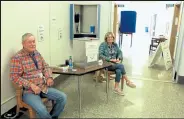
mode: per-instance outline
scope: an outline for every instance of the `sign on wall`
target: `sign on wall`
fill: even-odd
[[[39,25],[38,28],[38,41],[40,42],[44,40],[44,26],[43,25]]]
[[[118,4],[118,7],[124,7],[124,4]]]
[[[173,7],[174,7],[174,4],[166,4],[166,9]]]

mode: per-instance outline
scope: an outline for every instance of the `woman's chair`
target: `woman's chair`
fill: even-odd
[[[96,81],[96,83],[99,78],[97,77],[100,77],[102,73],[105,74],[105,69],[103,70],[97,71],[95,72],[96,78],[95,77]],[[115,78],[111,76],[113,75],[116,75],[115,72],[116,71],[108,71],[107,76],[108,74],[108,80],[114,79]],[[124,80],[122,76],[121,81],[121,90],[123,90],[124,84]],[[120,51],[120,55],[121,59],[120,57],[121,63],[123,60],[123,55],[121,49]],[[108,83],[108,87],[109,89],[109,85]],[[118,57],[117,55],[116,57]],[[104,61],[104,60],[103,59],[103,61]],[[109,82],[110,82],[110,81],[109,80]]]
[[[115,72],[116,71],[108,71],[108,75],[107,73],[109,82],[111,81],[109,80],[113,79],[115,78],[111,75],[116,75]],[[124,84],[124,80],[122,76],[121,81],[121,90],[123,90]],[[104,70],[103,73],[105,73]],[[108,85],[109,88],[109,83]]]
[[[31,118],[36,118],[36,114],[34,110],[33,111],[32,107],[27,104],[23,102],[22,98],[23,92],[23,86],[18,85],[14,83],[13,84],[16,90],[16,98],[17,104],[16,113],[18,114],[20,112],[20,108],[24,108],[28,109],[30,119]],[[42,100],[44,104],[48,102],[49,100],[46,98],[42,98]]]
[[[101,76],[101,74],[104,74],[105,76],[105,70],[99,70],[101,71],[97,71],[95,75],[97,76],[95,78],[96,82],[97,82],[99,78],[97,78]],[[116,75],[114,71],[108,71],[108,74],[107,72],[109,82],[111,82],[109,81],[115,78],[111,75]],[[122,76],[121,83],[121,90],[123,90],[124,86],[124,80]],[[109,87],[109,83],[108,84],[108,89]]]

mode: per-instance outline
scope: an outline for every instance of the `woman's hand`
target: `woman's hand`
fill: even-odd
[[[116,63],[117,60],[115,59],[110,59],[110,61]]]
[[[120,63],[122,61],[119,59],[112,59],[109,61],[116,63]]]
[[[116,63],[120,63],[122,61],[118,59],[117,58]]]

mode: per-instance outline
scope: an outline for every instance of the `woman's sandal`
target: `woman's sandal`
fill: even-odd
[[[129,81],[128,82],[127,80],[126,85],[132,88],[136,88],[136,86],[133,82]]]
[[[124,93],[119,89],[114,89],[114,93],[118,94],[119,95],[124,96]]]

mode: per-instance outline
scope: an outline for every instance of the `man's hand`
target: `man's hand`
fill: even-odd
[[[47,81],[47,86],[51,86],[55,83],[54,82],[52,78],[48,78]]]
[[[39,94],[41,91],[41,89],[37,86],[35,84],[31,84],[31,88],[34,92],[35,94]]]

